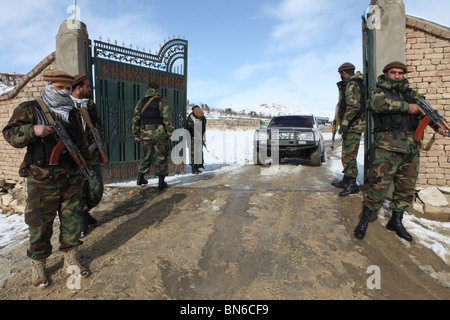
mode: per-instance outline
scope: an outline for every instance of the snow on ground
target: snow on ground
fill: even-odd
[[[6,85],[2,82],[0,82],[0,95],[5,94],[14,89],[14,86],[8,86]]]
[[[7,245],[19,245],[26,241],[28,237],[28,226],[25,224],[23,215],[13,214],[9,216],[2,214],[0,209],[0,250]]]
[[[238,166],[253,164],[253,140],[254,130],[216,130],[212,129],[207,131],[207,150],[204,150],[205,166],[204,172],[224,173]],[[450,264],[450,244],[449,240],[450,230],[450,223],[433,221],[422,218],[418,218],[411,214],[405,214],[404,224],[413,236],[416,242],[432,250],[446,263]],[[22,216],[16,215],[7,216],[0,214],[0,251],[3,246],[19,245],[27,240],[28,232]],[[172,185],[184,185],[197,180],[196,176],[191,174],[190,166],[188,164],[186,173],[169,176],[165,180]],[[327,160],[322,167],[331,171],[336,178],[342,179],[342,166],[339,158],[331,159],[327,155]],[[364,148],[362,144],[357,158],[360,175],[358,179],[358,184],[363,184],[363,169],[364,165],[363,154]],[[135,186],[135,180],[128,182],[112,184],[107,186]],[[157,186],[157,178],[147,177],[149,181],[149,186]],[[323,133],[324,140],[331,140],[331,133]],[[378,221],[387,222],[384,214],[380,213]],[[337,138],[335,144],[338,154],[341,147]]]

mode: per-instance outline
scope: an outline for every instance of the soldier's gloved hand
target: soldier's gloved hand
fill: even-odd
[[[346,134],[348,131],[348,126],[346,125],[341,125],[339,129],[339,133],[342,134]]]

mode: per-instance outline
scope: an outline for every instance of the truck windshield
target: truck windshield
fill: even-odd
[[[286,116],[284,117],[274,117],[270,122],[268,127],[297,127],[312,128],[313,126],[313,118],[310,116]]]

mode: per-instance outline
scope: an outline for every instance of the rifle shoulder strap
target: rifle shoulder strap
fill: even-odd
[[[44,102],[41,97],[37,97],[36,100],[39,104],[39,105],[44,113],[49,123],[51,123],[55,120],[54,119],[45,103]]]
[[[158,98],[158,96],[153,96],[142,108],[140,112],[141,116],[145,110],[154,99]]]
[[[87,109],[85,108],[78,109],[81,116],[84,120],[89,128],[89,129],[93,129],[94,127],[94,126],[91,121],[90,116]]]
[[[435,132],[432,137],[426,145],[424,146],[422,141],[420,141],[419,146],[420,150],[423,151],[429,151],[434,143],[436,139],[436,132]]]

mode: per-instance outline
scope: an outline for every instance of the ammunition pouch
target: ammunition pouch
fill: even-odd
[[[419,119],[417,115],[411,115],[407,113],[395,113],[377,114],[373,113],[374,131],[377,132],[396,132],[411,131],[415,131],[419,123]]]
[[[415,131],[419,124],[419,119],[418,115],[412,115],[408,113],[380,113],[382,114],[373,113],[374,129],[375,132],[392,132]],[[403,97],[399,94],[395,92],[384,89],[386,88],[378,87],[382,89],[386,96],[388,98],[395,101],[405,101],[409,103],[413,103],[417,102],[411,96],[412,89],[408,89],[403,93]]]

